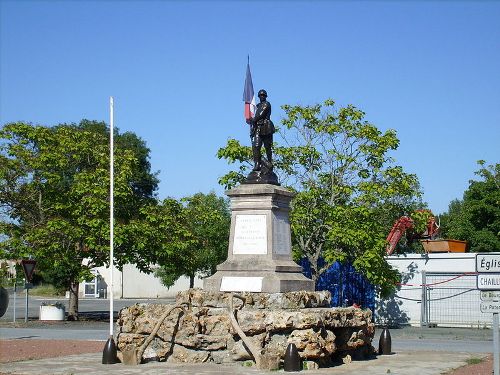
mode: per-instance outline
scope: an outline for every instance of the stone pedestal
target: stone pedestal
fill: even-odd
[[[289,218],[290,202],[294,194],[285,188],[269,184],[244,184],[225,193],[230,197],[232,211],[230,236],[227,260],[218,266],[216,274],[204,280],[204,289],[208,291],[262,292],[271,293],[297,291],[301,290],[314,291],[314,282],[302,275],[302,269],[291,259],[291,239]]]
[[[116,345],[123,355],[145,345],[142,361],[163,361],[176,363],[234,363],[252,360],[252,356],[241,337],[235,331],[230,315],[234,315],[241,330],[263,356],[283,361],[288,344],[294,343],[303,361],[311,361],[312,368],[330,366],[342,360],[363,359],[375,353],[372,344],[375,329],[371,311],[352,307],[344,308],[330,308],[331,296],[329,291],[312,292],[262,293],[241,292],[238,299],[230,293],[213,292],[191,289],[177,294],[176,306],[182,306],[184,310],[172,310],[173,305],[152,304],[144,303],[132,305],[121,310],[117,322]],[[234,311],[229,309],[232,300]]]

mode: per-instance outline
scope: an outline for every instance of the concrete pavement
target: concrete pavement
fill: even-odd
[[[77,355],[55,358],[1,364],[0,368],[3,373],[29,375],[61,375],[78,374],[111,375],[115,374],[126,375],[153,375],[160,374],[191,375],[195,374],[200,375],[252,375],[269,374],[270,372],[256,370],[255,368],[238,365],[219,365],[210,363],[200,364],[176,364],[156,362],[152,362],[135,366],[128,366],[121,364],[105,365],[101,364],[102,353]],[[314,375],[318,374],[353,375],[376,375],[380,374],[403,375],[437,375],[445,373],[449,370],[464,365],[466,360],[472,357],[478,357],[478,355],[465,352],[456,353],[428,351],[418,351],[416,352],[400,352],[387,356],[379,356],[374,359],[362,361],[356,361],[330,368],[303,371],[303,373]]]
[[[30,339],[77,340],[106,341],[109,336],[109,329],[107,326],[106,329],[59,329],[37,328],[0,328],[0,339]]]

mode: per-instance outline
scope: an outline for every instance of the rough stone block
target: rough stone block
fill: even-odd
[[[266,355],[270,358],[283,358],[288,343],[294,342],[302,359],[306,361],[313,360],[322,366],[331,363],[332,358],[341,359],[348,355],[355,359],[364,357],[374,350],[371,344],[374,334],[374,326],[371,322],[371,311],[352,308],[336,308],[322,307],[330,298],[329,292],[293,292],[280,295],[261,293],[242,293],[240,298],[233,297],[238,324],[249,340]],[[152,359],[180,362],[204,362],[209,361],[218,363],[250,360],[253,358],[232,325],[229,316],[229,301],[230,293],[214,293],[197,290],[190,290],[179,294],[177,301],[184,304],[185,311],[178,320],[179,314],[173,312],[161,323],[160,328],[146,350],[143,360]],[[130,350],[141,347],[165,312],[173,306],[169,305],[146,304],[136,304],[120,311],[118,322],[117,346],[120,351]]]

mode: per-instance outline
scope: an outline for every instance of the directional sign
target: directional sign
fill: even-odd
[[[481,301],[500,301],[500,291],[481,291],[480,293],[480,297]]]
[[[500,302],[481,302],[480,309],[481,312],[484,313],[499,313],[500,311]]]
[[[25,275],[27,281],[30,282],[31,282],[32,277],[36,264],[36,260],[31,260],[23,259],[21,262]]]
[[[500,254],[482,253],[478,253],[476,256],[476,272],[483,273],[500,273]]]
[[[477,289],[482,290],[500,290],[500,273],[496,274],[478,274],[477,277]]]

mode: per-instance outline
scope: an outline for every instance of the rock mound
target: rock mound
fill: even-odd
[[[243,334],[264,356],[282,359],[289,343],[295,344],[303,360],[314,361],[322,367],[348,355],[356,359],[373,353],[372,341],[374,333],[371,311],[352,307],[346,308],[330,308],[330,292],[253,293],[249,292],[239,294],[210,292],[196,289],[180,292],[175,303],[182,308],[172,309],[172,305],[152,304],[135,304],[120,311],[118,322],[117,345],[120,352],[140,348],[145,342],[149,342],[141,357],[142,361],[155,360],[177,362],[209,362],[224,363],[250,360],[254,358],[230,321],[230,313],[233,313]],[[233,312],[229,307],[233,297]],[[167,316],[160,324],[160,320],[167,312]],[[149,337],[153,331],[155,337]]]

